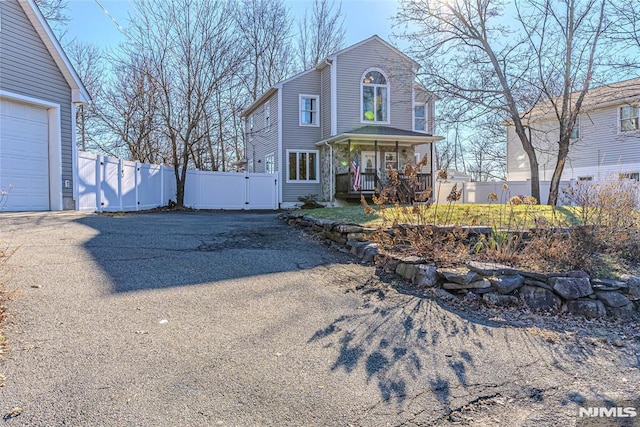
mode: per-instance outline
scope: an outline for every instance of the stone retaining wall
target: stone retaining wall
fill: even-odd
[[[580,271],[561,273],[542,273],[526,271],[499,264],[471,261],[461,268],[440,268],[419,257],[402,257],[384,253],[368,239],[376,230],[358,225],[314,218],[304,215],[287,213],[280,216],[288,224],[313,231],[331,243],[345,248],[365,262],[376,263],[387,271],[393,272],[420,288],[439,288],[438,294],[447,299],[461,294],[469,298],[481,300],[490,305],[503,306],[523,303],[532,309],[555,312],[564,311],[588,318],[610,316],[627,319],[636,318],[640,313],[640,277],[630,276],[624,280],[590,278],[587,273]]]

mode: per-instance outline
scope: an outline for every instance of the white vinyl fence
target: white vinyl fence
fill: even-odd
[[[488,198],[490,193],[495,193],[498,197],[498,201],[503,203],[507,202],[509,198],[518,195],[531,195],[531,185],[529,181],[496,181],[492,182],[436,182],[434,185],[434,198],[437,197],[438,203],[447,204],[447,197],[455,184],[458,190],[462,189],[462,199],[457,203],[488,203]],[[540,203],[545,204],[548,200],[550,185],[550,181],[540,181],[540,194],[541,198]],[[569,186],[569,181],[562,181],[560,185],[560,190]],[[508,190],[503,190],[503,184],[508,184]]]
[[[132,211],[149,209],[167,205],[169,200],[176,201],[176,182],[173,168],[162,165],[154,165],[112,158],[83,152],[78,153],[78,187],[79,211]],[[185,206],[198,209],[224,209],[233,210],[278,209],[277,175],[271,174],[193,171],[189,169],[185,185]]]

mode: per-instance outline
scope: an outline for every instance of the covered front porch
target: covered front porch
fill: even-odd
[[[414,192],[433,187],[433,155],[428,155],[427,165],[423,166],[417,176],[418,188],[409,189],[408,180],[403,174],[406,164],[416,164],[415,145],[429,144],[428,153],[432,153],[432,143],[443,138],[420,133],[378,126],[366,126],[355,131],[339,135],[331,140],[318,143],[325,147],[324,157],[328,167],[323,167],[323,172],[327,175],[324,181],[329,183],[329,188],[323,188],[325,199],[331,201],[335,199],[354,202],[359,201],[363,195],[368,199],[387,184],[388,168],[398,172],[401,183],[398,196],[401,203],[411,203]]]

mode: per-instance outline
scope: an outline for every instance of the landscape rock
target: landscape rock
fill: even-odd
[[[606,314],[605,306],[601,301],[592,299],[575,299],[567,302],[567,308],[570,313],[575,315],[582,316],[589,319],[604,317]]]
[[[563,299],[573,300],[593,294],[593,290],[590,283],[589,278],[585,277],[576,278],[570,277],[555,277],[550,279],[550,283],[554,291],[558,293]]]
[[[368,236],[364,233],[347,233],[346,237],[348,241],[349,240],[359,241],[363,241],[367,240]]]
[[[434,290],[435,296],[446,301],[457,301],[458,299],[456,296],[445,290],[441,288],[435,288]]]
[[[634,304],[630,301],[628,304],[620,307],[607,307],[606,309],[608,313],[612,316],[622,319],[630,319],[634,318],[637,314]]]
[[[408,256],[406,257],[401,257],[400,260],[402,263],[411,264],[425,264],[426,260],[423,258],[416,256]]]
[[[550,290],[553,288],[545,281],[541,281],[536,279],[525,277],[525,285],[527,285],[546,289]]]
[[[482,276],[476,272],[465,269],[438,269],[438,274],[442,276],[445,281],[451,282],[463,285],[466,285],[474,281],[482,280]]]
[[[368,262],[373,262],[378,254],[379,252],[377,244],[373,243],[368,244],[365,248],[364,256],[362,257],[363,261]]]
[[[459,290],[466,289],[464,290],[477,289],[490,289],[492,288],[490,280],[482,279],[484,280],[479,280],[466,284],[462,284],[454,282],[446,282],[442,285],[444,289],[455,290]]]
[[[484,276],[511,275],[518,274],[518,270],[508,266],[500,264],[494,263],[485,262],[469,261],[466,265],[469,269],[478,273]]]
[[[421,288],[430,287],[434,287],[438,285],[439,279],[435,265],[420,265],[414,279],[414,284]]]
[[[493,293],[487,293],[482,296],[483,300],[496,306],[501,306],[516,305],[518,302],[518,298],[514,296],[510,295],[505,295]]]
[[[408,281],[413,282],[417,275],[419,269],[418,265],[401,262],[396,268],[396,274],[404,278]]]
[[[587,272],[580,270],[573,270],[575,271],[571,271],[565,274],[566,277],[573,278],[590,278],[589,274]]]
[[[591,279],[591,284],[593,289],[597,291],[597,290],[608,291],[627,291],[627,284],[621,281],[616,280],[612,279]]]
[[[510,293],[524,285],[524,277],[516,274],[510,274],[508,275],[504,275],[489,277],[488,279],[493,287],[502,294],[506,294]]]
[[[343,233],[360,233],[363,231],[363,227],[358,225],[350,224],[340,224],[334,227],[336,232]]]
[[[560,309],[562,305],[562,299],[549,289],[525,284],[519,291],[519,293],[523,298],[528,307],[534,310],[552,310],[554,311]]]
[[[348,241],[347,244],[351,249],[350,248],[350,253],[360,258],[364,257],[364,253],[366,248],[369,244],[369,242]]]
[[[629,299],[620,293],[615,291],[596,291],[595,295],[599,301],[600,300],[608,307],[614,308],[626,306],[630,303]]]
[[[518,274],[522,275],[527,280],[533,280],[542,282],[546,283],[546,281],[552,276],[546,273],[535,272],[529,271],[520,270],[519,269]]]
[[[630,300],[635,301],[640,301],[640,277],[631,276],[627,282],[627,295]]]

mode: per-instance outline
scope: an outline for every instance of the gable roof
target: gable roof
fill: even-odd
[[[388,42],[377,35],[374,35],[370,37],[338,51],[330,55],[324,60],[323,59],[317,67],[324,68],[325,60],[329,60],[359,47],[371,41],[375,40],[381,43],[388,48],[404,58],[413,64],[417,68],[419,68],[419,63],[392,45]]]
[[[640,78],[636,78],[590,88],[585,97],[582,104],[581,111],[585,112],[608,106],[619,105],[631,102],[637,102],[640,98]],[[540,103],[535,106],[527,113],[526,117],[530,120],[545,118],[554,114],[554,110],[551,102],[547,100]],[[571,101],[575,102],[580,92],[576,91],[571,94]],[[559,96],[558,100],[562,100]]]
[[[48,23],[46,21],[34,0],[17,0],[31,23],[41,39],[72,90],[72,101],[76,103],[85,103],[90,101],[91,97],[71,63]]]
[[[241,117],[246,117],[256,110],[262,103],[284,84],[296,79],[313,71],[321,70],[333,61],[331,60],[342,54],[359,47],[373,40],[377,40],[384,45],[413,64],[416,69],[418,69],[419,65],[416,61],[405,54],[377,35],[374,35],[370,37],[336,52],[321,60],[319,64],[282,81],[277,83],[262,94],[250,105],[241,113]]]

